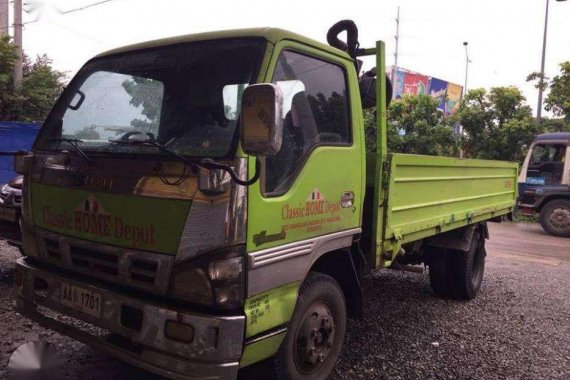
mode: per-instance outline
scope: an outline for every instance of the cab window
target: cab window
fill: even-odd
[[[561,182],[564,170],[564,162],[566,154],[566,146],[558,144],[538,144],[535,145],[531,154],[527,175],[527,182],[542,185],[551,185],[560,184]]]
[[[291,51],[284,51],[280,54],[272,81],[282,89],[284,101],[283,143],[280,151],[277,155],[266,158],[265,175],[265,195],[280,195],[286,191],[310,154],[315,147],[325,145],[350,145],[350,133],[349,112],[345,72],[341,66],[303,54]]]

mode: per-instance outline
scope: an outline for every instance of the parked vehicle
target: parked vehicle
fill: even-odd
[[[33,143],[40,129],[40,125],[33,123],[0,121],[0,152],[13,152],[21,150],[27,150],[31,149]],[[0,155],[0,187],[8,182],[18,175],[13,171],[13,157],[11,156]]]
[[[23,176],[17,176],[4,185],[0,189],[0,239],[6,240],[9,244],[21,249],[21,233],[19,223],[21,212],[22,189],[23,181]]]
[[[142,368],[175,379],[235,379],[238,369],[274,356],[280,378],[323,379],[329,375],[342,348],[348,317],[359,317],[362,307],[361,276],[394,265],[427,263],[435,293],[468,300],[476,296],[482,282],[485,260],[486,221],[511,212],[515,204],[517,165],[513,163],[388,153],[386,146],[386,78],[371,71],[359,78],[359,56],[376,56],[377,73],[385,73],[385,43],[366,49],[358,48],[355,24],[344,20],[329,31],[330,46],[284,30],[263,28],[189,35],[117,49],[90,60],[69,84],[45,123],[30,153],[16,157],[15,166],[25,176],[22,225],[23,245],[27,256],[17,261],[15,278],[18,313]],[[374,154],[366,155],[362,104],[377,106],[377,143]],[[107,340],[45,313],[44,307],[112,332]],[[348,44],[337,39],[338,33],[347,30]]]
[[[570,237],[570,147],[570,133],[565,131],[560,133],[550,133],[538,135],[532,144],[526,157],[518,179],[519,185],[519,197],[517,204],[522,214],[533,217],[539,215],[541,225],[548,234],[565,237]]]

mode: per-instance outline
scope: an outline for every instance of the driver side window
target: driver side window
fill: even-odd
[[[279,195],[285,192],[303,166],[307,158],[315,147],[324,145],[347,146],[351,144],[349,117],[345,71],[341,66],[296,52],[286,50],[280,54],[272,82],[280,87],[283,93],[283,140],[281,149],[277,155],[266,158],[264,191],[269,195]]]

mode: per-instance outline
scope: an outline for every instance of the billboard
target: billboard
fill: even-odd
[[[420,74],[410,73],[406,73],[404,80],[404,93],[407,95],[426,95],[428,91],[428,87],[429,77]]]
[[[394,72],[393,79],[393,99],[400,99],[404,93],[404,86],[405,74],[407,74],[403,71],[397,70]]]
[[[418,95],[422,94],[429,95],[437,99],[439,103],[438,108],[447,114],[454,113],[457,109],[462,95],[463,87],[459,85],[437,78],[428,76],[410,71],[402,68],[391,69],[393,88],[393,99],[399,99],[404,95]]]
[[[446,112],[446,104],[447,92],[448,82],[434,77],[432,77],[430,83],[429,91],[429,95],[438,100],[439,103],[438,108]]]
[[[446,108],[445,113],[452,113],[456,112],[459,106],[462,95],[463,87],[459,85],[451,83],[448,83],[447,90],[447,97]]]

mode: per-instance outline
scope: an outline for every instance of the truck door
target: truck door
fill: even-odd
[[[247,238],[247,250],[253,263],[248,276],[248,296],[285,284],[302,280],[311,265],[316,250],[325,249],[324,244],[340,245],[348,243],[359,230],[364,181],[364,153],[362,149],[363,134],[361,123],[360,102],[354,65],[350,60],[293,42],[285,41],[276,46],[265,81],[274,83],[282,89],[284,101],[283,118],[283,142],[280,152],[275,156],[263,158],[261,180],[249,188]],[[270,265],[259,268],[261,254],[270,254]],[[278,248],[289,243],[296,243],[294,247]],[[273,252],[266,251],[277,246]]]

